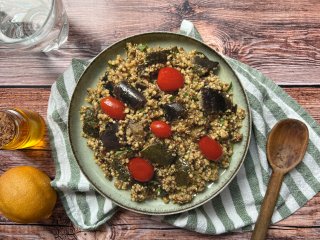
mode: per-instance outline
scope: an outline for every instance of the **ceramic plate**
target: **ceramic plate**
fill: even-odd
[[[91,62],[82,75],[76,87],[72,97],[69,112],[68,126],[69,136],[73,152],[78,163],[82,171],[94,187],[104,196],[109,198],[116,204],[124,208],[141,213],[155,215],[162,215],[179,213],[196,207],[210,200],[222,191],[231,181],[238,171],[244,160],[249,145],[251,124],[251,119],[248,102],[243,87],[232,69],[222,57],[212,49],[203,43],[187,36],[172,33],[160,32],[152,32],[133,36],[120,41],[112,45],[103,51]],[[220,63],[220,67],[218,74],[221,80],[227,82],[232,82],[234,97],[233,101],[246,111],[246,117],[243,122],[243,126],[241,130],[243,134],[243,141],[234,145],[234,153],[231,159],[229,168],[220,173],[220,177],[217,182],[209,184],[205,191],[196,195],[192,202],[182,205],[170,203],[166,204],[160,199],[146,201],[142,203],[134,202],[130,200],[130,192],[116,189],[111,181],[106,179],[101,169],[95,164],[92,150],[86,145],[86,139],[81,136],[82,128],[82,124],[80,120],[80,109],[82,105],[86,105],[85,98],[87,94],[87,88],[95,87],[99,79],[104,73],[106,69],[108,60],[114,59],[119,54],[125,56],[125,47],[127,42],[138,43],[145,43],[152,48],[157,46],[166,47],[175,46],[182,47],[188,51],[195,49],[203,53],[210,59]]]

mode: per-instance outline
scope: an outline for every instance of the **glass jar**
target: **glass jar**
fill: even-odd
[[[5,48],[10,51],[15,49],[32,50],[47,52],[58,49],[67,39],[69,30],[69,26],[66,12],[63,6],[62,0],[33,0],[29,1],[23,0],[0,0],[0,46]]]
[[[0,110],[0,149],[5,149],[10,150],[26,148],[31,147],[39,143],[43,138],[45,131],[45,123],[42,117],[38,113],[27,110],[18,109],[18,108],[11,109]]]

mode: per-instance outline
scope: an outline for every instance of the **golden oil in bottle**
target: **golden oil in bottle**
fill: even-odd
[[[31,147],[39,143],[43,138],[45,131],[45,123],[42,117],[37,113],[31,111],[14,108],[15,109],[0,110],[0,149],[5,149],[10,150],[26,148]]]

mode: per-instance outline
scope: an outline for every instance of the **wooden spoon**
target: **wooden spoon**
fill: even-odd
[[[261,208],[259,216],[250,240],[261,240],[265,239],[272,215],[276,204],[283,179],[286,174],[300,163],[304,156],[307,148],[309,136],[307,126],[299,120],[291,119],[286,119],[277,123],[270,132],[267,142],[267,155],[268,161],[273,170]]]

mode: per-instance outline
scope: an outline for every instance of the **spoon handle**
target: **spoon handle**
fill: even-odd
[[[267,190],[260,211],[253,233],[251,237],[251,240],[261,240],[265,239],[268,229],[274,210],[282,183],[284,177],[284,173],[280,171],[275,170],[272,174],[268,184]]]

